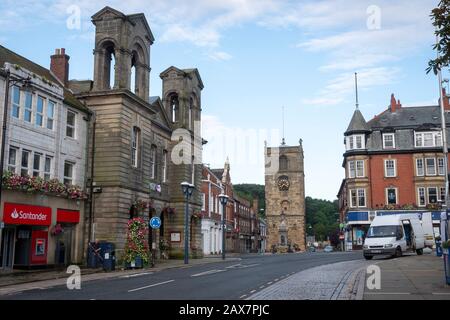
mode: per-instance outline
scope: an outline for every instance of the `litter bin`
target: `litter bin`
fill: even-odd
[[[450,285],[450,260],[449,249],[446,249],[444,252],[444,268],[446,281],[447,285]]]
[[[106,271],[114,271],[115,269],[115,257],[114,244],[109,242],[100,242],[99,244],[102,261],[103,269]]]
[[[97,243],[93,242],[90,242],[88,246],[87,265],[88,268],[97,268],[101,265],[99,257],[100,251],[98,246]]]

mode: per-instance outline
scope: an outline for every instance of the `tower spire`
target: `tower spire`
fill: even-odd
[[[356,109],[359,109],[358,94],[357,78],[357,74],[355,71],[355,85],[356,101]]]
[[[286,144],[285,141],[285,129],[284,114],[284,106],[282,106],[282,141],[281,145],[285,145]]]

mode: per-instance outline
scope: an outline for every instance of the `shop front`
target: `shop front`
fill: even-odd
[[[346,247],[346,251],[357,250],[361,250],[363,247],[364,241],[372,219],[374,215],[372,212],[364,211],[349,211],[346,215],[346,230],[345,237]]]
[[[77,203],[68,199],[52,198],[48,197],[39,199],[30,195],[23,195],[15,192],[14,199],[10,196],[2,203],[3,211],[0,217],[0,223],[2,227],[0,231],[0,270],[7,271],[14,269],[26,269],[43,268],[57,266],[66,266],[72,264],[78,264],[82,262],[83,246],[83,232],[81,223],[83,214],[81,202]],[[33,199],[33,201],[20,201]],[[15,200],[10,202],[8,200]]]
[[[18,268],[42,266],[47,264],[48,248],[48,233],[52,218],[51,208],[47,207],[12,203],[4,203],[3,217],[4,229],[2,233],[2,257],[3,263],[2,267],[6,269],[14,267]]]

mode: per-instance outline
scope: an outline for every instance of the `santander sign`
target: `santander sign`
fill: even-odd
[[[10,224],[15,224],[38,225],[49,226],[51,223],[51,208],[47,207],[28,205],[17,204],[11,203],[5,203],[4,207],[3,216],[3,222]]]

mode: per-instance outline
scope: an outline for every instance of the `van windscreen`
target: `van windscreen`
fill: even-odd
[[[401,228],[402,227],[393,225],[389,225],[387,226],[376,226],[370,227],[368,233],[367,237],[369,238],[384,237],[397,237],[397,235],[402,234]]]

